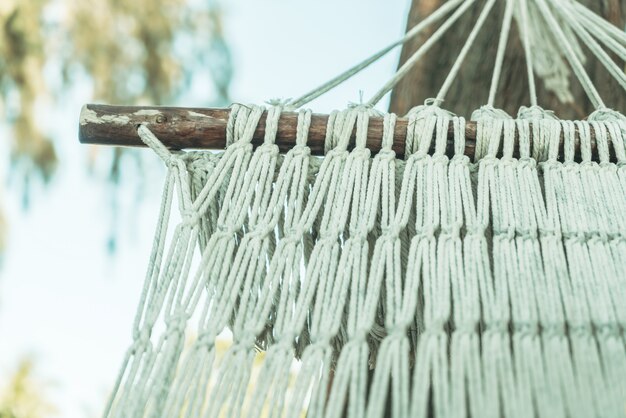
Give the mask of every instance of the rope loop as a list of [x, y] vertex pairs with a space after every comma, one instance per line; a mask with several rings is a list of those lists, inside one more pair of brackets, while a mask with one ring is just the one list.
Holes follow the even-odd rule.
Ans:
[[476, 141], [476, 145], [474, 158], [474, 162], [478, 162], [486, 156], [495, 157], [499, 147], [502, 134], [503, 125], [503, 121], [511, 119], [511, 116], [507, 114], [504, 110], [499, 109], [486, 105], [474, 111], [470, 119], [477, 122]]
[[201, 220], [201, 215], [197, 210], [191, 209], [185, 209], [181, 211], [181, 215], [183, 223], [189, 226], [197, 225]]
[[260, 119], [265, 109], [263, 106], [253, 105], [248, 106], [236, 103], [231, 105], [231, 110], [227, 124], [226, 135], [226, 144], [227, 148], [235, 143], [240, 142], [248, 145], [251, 142]]
[[538, 161], [545, 161], [549, 158], [558, 157], [558, 145], [556, 151], [556, 155], [554, 155], [554, 147], [552, 148], [553, 154], [549, 156], [550, 150], [550, 134], [554, 132], [555, 127], [545, 121], [553, 121], [558, 124], [558, 119], [553, 111], [544, 109], [539, 106], [534, 105], [529, 107], [521, 106], [518, 112], [518, 119], [523, 120], [527, 120], [532, 126], [532, 157]]
[[278, 133], [278, 124], [283, 108], [281, 105], [271, 107], [268, 111], [266, 120], [265, 129], [264, 144], [274, 144]]
[[591, 162], [592, 153], [591, 148], [591, 132], [589, 124], [587, 122], [579, 121], [575, 121], [574, 123], [578, 131], [580, 147], [581, 157], [583, 163]]
[[381, 144], [381, 153], [386, 152], [392, 151], [395, 128], [397, 120], [397, 115], [392, 113], [387, 113], [384, 115], [383, 126], [383, 134]]
[[296, 137], [296, 146], [305, 147], [307, 144], [308, 136], [310, 128], [312, 116], [312, 111], [309, 109], [303, 109], [298, 112], [297, 130]]
[[[423, 156], [429, 152], [433, 138], [436, 134], [436, 147], [437, 151], [441, 151], [441, 147], [445, 148], [447, 141], [447, 134], [449, 122], [454, 116], [452, 113], [439, 107], [435, 103], [435, 99], [427, 99], [424, 105], [414, 107], [407, 112], [408, 122], [405, 149], [405, 158], [416, 152]], [[445, 140], [445, 144], [441, 143]]]
[[465, 118], [461, 117], [453, 117], [454, 139], [454, 158], [461, 157], [465, 157], [465, 127], [466, 123]]

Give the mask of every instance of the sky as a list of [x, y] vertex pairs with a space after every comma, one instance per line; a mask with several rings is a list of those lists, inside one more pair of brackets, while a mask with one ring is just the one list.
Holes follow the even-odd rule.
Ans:
[[[29, 210], [22, 208], [21, 191], [8, 184], [3, 191], [3, 202], [9, 227], [8, 246], [0, 272], [0, 385], [11, 375], [20, 359], [28, 356], [34, 360], [36, 377], [43, 383], [45, 396], [56, 408], [56, 416], [75, 418], [99, 416], [126, 349], [131, 341], [131, 326], [150, 249], [165, 171], [155, 155], [143, 158], [145, 170], [141, 172], [128, 163], [117, 192], [120, 207], [116, 252], [112, 255], [106, 250], [111, 224], [110, 200], [111, 186], [97, 168], [92, 173], [87, 170], [88, 149], [78, 143], [77, 129], [80, 107], [91, 100], [89, 80], [79, 80], [68, 93], [64, 104], [41, 114], [41, 125], [57, 142], [61, 163], [51, 184], [47, 188], [36, 187]], [[294, 98], [312, 89], [400, 37], [404, 31], [408, 1], [384, 0], [320, 0], [316, 1], [280, 0], [231, 0], [223, 2], [225, 35], [233, 54], [235, 71], [231, 94], [234, 102], [261, 103], [273, 98]], [[400, 51], [395, 51], [388, 57], [348, 82], [309, 105], [316, 112], [328, 112], [369, 97], [393, 75]], [[190, 94], [172, 105], [195, 106], [205, 103], [210, 91], [201, 84]], [[9, 155], [7, 140], [0, 143], [0, 155]], [[7, 128], [0, 126], [0, 135], [7, 137]], [[384, 110], [389, 102], [386, 97], [379, 105]]]

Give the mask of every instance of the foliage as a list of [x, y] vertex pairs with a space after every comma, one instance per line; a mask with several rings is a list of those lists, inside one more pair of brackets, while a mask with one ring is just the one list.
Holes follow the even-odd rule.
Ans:
[[44, 388], [34, 377], [34, 366], [32, 361], [28, 359], [24, 359], [19, 364], [13, 376], [10, 378], [6, 387], [0, 388], [0, 418], [36, 418], [47, 417], [55, 413], [55, 408], [45, 399]]
[[0, 4], [0, 96], [7, 105], [4, 109], [13, 128], [12, 155], [12, 162], [26, 167], [26, 173], [30, 174], [33, 167], [45, 180], [49, 179], [57, 163], [56, 155], [51, 140], [42, 133], [36, 122], [36, 111], [37, 99], [47, 92], [43, 74], [45, 62], [46, 40], [40, 24], [46, 0], [13, 1], [9, 0]]
[[[59, 162], [53, 139], [43, 134], [40, 122], [42, 113], [52, 106], [61, 104], [65, 93], [78, 80], [87, 76], [92, 82], [93, 96], [84, 100], [130, 105], [170, 103], [190, 86], [194, 71], [208, 69], [216, 87], [213, 93], [218, 104], [226, 102], [232, 72], [230, 56], [222, 35], [220, 8], [210, 0], [165, 0], [157, 2], [149, 0], [1, 0], [0, 5], [0, 120], [6, 120], [10, 129], [11, 151], [11, 177], [23, 185], [24, 203], [28, 204], [29, 186], [35, 177], [47, 184]], [[122, 152], [117, 150], [112, 160], [110, 177], [114, 182], [118, 177]]]

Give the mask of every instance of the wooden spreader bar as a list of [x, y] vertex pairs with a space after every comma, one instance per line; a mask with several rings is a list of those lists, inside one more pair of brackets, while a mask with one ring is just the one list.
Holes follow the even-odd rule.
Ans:
[[[230, 109], [216, 108], [190, 108], [143, 106], [139, 107], [86, 104], [81, 111], [79, 126], [79, 139], [81, 143], [88, 144], [127, 146], [145, 146], [137, 134], [137, 127], [144, 123], [169, 149], [224, 149], [226, 142], [226, 128]], [[296, 144], [297, 112], [284, 112], [280, 117], [276, 142], [281, 151], [286, 152]], [[313, 114], [307, 143], [314, 155], [323, 155], [328, 114]], [[380, 150], [383, 130], [383, 117], [370, 117], [369, 124], [367, 145], [374, 153]], [[393, 149], [400, 158], [404, 156], [408, 118], [398, 118], [395, 129]], [[465, 155], [472, 157], [475, 149], [476, 123], [469, 120], [466, 124], [465, 134], [466, 138]], [[264, 113], [253, 136], [253, 145], [260, 145], [264, 140], [266, 112]], [[451, 124], [448, 133], [448, 155], [453, 152], [453, 130]], [[595, 159], [595, 141], [592, 136], [592, 144]], [[351, 143], [353, 147], [355, 133], [353, 132]]]

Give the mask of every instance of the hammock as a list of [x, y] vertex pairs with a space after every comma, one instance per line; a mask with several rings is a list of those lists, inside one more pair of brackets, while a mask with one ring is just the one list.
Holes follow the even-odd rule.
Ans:
[[[580, 41], [604, 64], [611, 75], [626, 89], [626, 76], [604, 49], [626, 60], [626, 34], [572, 0], [507, 0], [487, 105], [475, 111], [470, 122], [440, 107], [495, 0], [488, 0], [438, 95], [401, 118], [372, 108], [475, 2], [471, 0], [450, 0], [393, 44], [302, 98], [265, 107], [235, 104], [229, 110], [127, 109], [86, 106], [81, 117], [82, 141], [134, 145], [140, 140], [153, 149], [168, 167], [158, 225], [133, 328], [133, 338], [105, 412], [104, 417], [398, 417], [624, 417], [626, 402], [626, 117], [606, 107], [584, 69]], [[434, 24], [438, 28], [371, 100], [325, 116], [312, 114], [304, 105]], [[514, 21], [522, 34], [532, 103], [514, 118], [493, 107], [510, 28]], [[597, 109], [584, 121], [564, 121], [538, 106], [534, 78], [536, 72], [561, 99], [568, 100], [570, 69]], [[211, 136], [222, 135], [224, 152], [171, 150], [208, 144]], [[229, 328], [234, 340], [224, 357], [216, 360], [216, 337]], [[254, 357], [260, 349], [266, 354], [254, 388], [250, 384]], [[171, 226], [171, 212], [180, 211], [181, 221]], [[298, 364], [295, 378], [289, 377], [296, 359]]]

